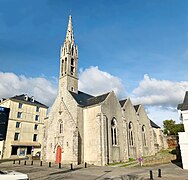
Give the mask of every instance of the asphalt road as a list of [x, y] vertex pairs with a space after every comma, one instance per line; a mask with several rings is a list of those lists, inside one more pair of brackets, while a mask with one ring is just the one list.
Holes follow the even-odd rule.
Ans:
[[[32, 166], [30, 161], [27, 161], [27, 165], [25, 165], [23, 160], [19, 165], [17, 160], [14, 165], [13, 162], [6, 162], [0, 164], [0, 170], [12, 170], [28, 174], [29, 178], [32, 180], [59, 180], [63, 179], [72, 180], [100, 180], [104, 179], [107, 180], [111, 179], [116, 180], [139, 180], [150, 179], [150, 171], [152, 171], [153, 179], [157, 179], [182, 180], [188, 180], [188, 170], [184, 170], [178, 166], [172, 163], [157, 166], [149, 167], [113, 167], [105, 166], [101, 167], [95, 166], [90, 166], [85, 169], [84, 165], [74, 166], [72, 171], [70, 165], [63, 165], [60, 169], [57, 164], [52, 164], [52, 167], [48, 167], [47, 163], [40, 166], [40, 161], [34, 161], [34, 163]], [[162, 178], [158, 177], [158, 169], [161, 169], [161, 174]]]

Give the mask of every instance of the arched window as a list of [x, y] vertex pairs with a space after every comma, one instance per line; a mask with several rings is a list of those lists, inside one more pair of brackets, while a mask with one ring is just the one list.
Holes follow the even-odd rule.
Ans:
[[113, 118], [111, 122], [111, 131], [112, 141], [112, 145], [117, 145], [117, 122], [115, 118]]
[[62, 134], [64, 129], [63, 124], [63, 122], [60, 118], [58, 126], [59, 132], [61, 134]]
[[133, 128], [133, 123], [131, 122], [129, 122], [128, 129], [128, 134], [129, 144], [130, 146], [134, 146], [134, 141]]
[[61, 73], [63, 76], [63, 72], [64, 68], [63, 70], [64, 66], [64, 60], [62, 60], [61, 67]]
[[72, 45], [72, 56], [74, 53], [74, 47]]
[[143, 146], [147, 146], [146, 137], [146, 130], [144, 124], [142, 127], [142, 138]]
[[67, 56], [65, 59], [65, 62], [64, 69], [66, 75], [67, 67]]

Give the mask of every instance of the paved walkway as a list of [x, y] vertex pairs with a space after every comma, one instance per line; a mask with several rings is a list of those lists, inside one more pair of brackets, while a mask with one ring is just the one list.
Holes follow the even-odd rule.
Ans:
[[[52, 164], [52, 167], [48, 167], [47, 163], [40, 166], [40, 161], [34, 161], [34, 163], [32, 166], [30, 161], [27, 161], [27, 165], [25, 165], [23, 160], [19, 165], [17, 160], [16, 163], [10, 162], [0, 163], [0, 170], [13, 170], [28, 174], [29, 178], [32, 180], [58, 180], [62, 179], [77, 180], [139, 180], [143, 180], [150, 179], [149, 171], [152, 170], [153, 174], [153, 180], [188, 180], [188, 170], [184, 170], [178, 166], [174, 164], [170, 163], [157, 166], [149, 167], [115, 167], [103, 166], [105, 167], [90, 166], [85, 169], [83, 165], [75, 166], [73, 171], [70, 169], [70, 165], [64, 165], [59, 169], [58, 165]], [[158, 169], [161, 169], [162, 173], [162, 178], [158, 178]]]

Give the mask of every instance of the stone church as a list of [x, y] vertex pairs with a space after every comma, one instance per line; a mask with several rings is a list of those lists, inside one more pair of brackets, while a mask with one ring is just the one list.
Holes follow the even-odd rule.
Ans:
[[78, 164], [86, 162], [90, 164], [103, 165], [115, 162], [125, 161], [131, 158], [137, 158], [141, 156], [146, 156], [151, 155], [164, 148], [164, 141], [161, 129], [149, 119], [143, 105], [133, 105], [130, 98], [119, 101], [117, 97], [113, 91], [98, 96], [94, 96], [80, 91], [78, 89], [78, 47], [75, 43], [73, 34], [72, 17], [70, 16], [65, 40], [60, 50], [60, 66], [59, 89], [58, 94], [48, 116], [45, 121], [44, 132], [44, 139], [42, 151], [42, 159], [48, 162], [65, 163], [63, 164], [71, 163]]

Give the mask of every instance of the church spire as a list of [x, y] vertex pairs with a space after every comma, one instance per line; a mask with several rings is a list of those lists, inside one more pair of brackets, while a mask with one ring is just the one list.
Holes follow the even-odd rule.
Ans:
[[72, 21], [72, 17], [70, 14], [69, 19], [68, 26], [67, 30], [66, 37], [65, 41], [68, 41], [74, 44], [74, 39], [73, 32]]
[[63, 45], [61, 46], [60, 53], [60, 70], [59, 89], [59, 93], [62, 95], [64, 91], [62, 90], [68, 89], [66, 90], [71, 91], [77, 93], [78, 91], [78, 48], [74, 43], [73, 29], [72, 22], [72, 17], [70, 14], [69, 18], [67, 31], [65, 39]]

